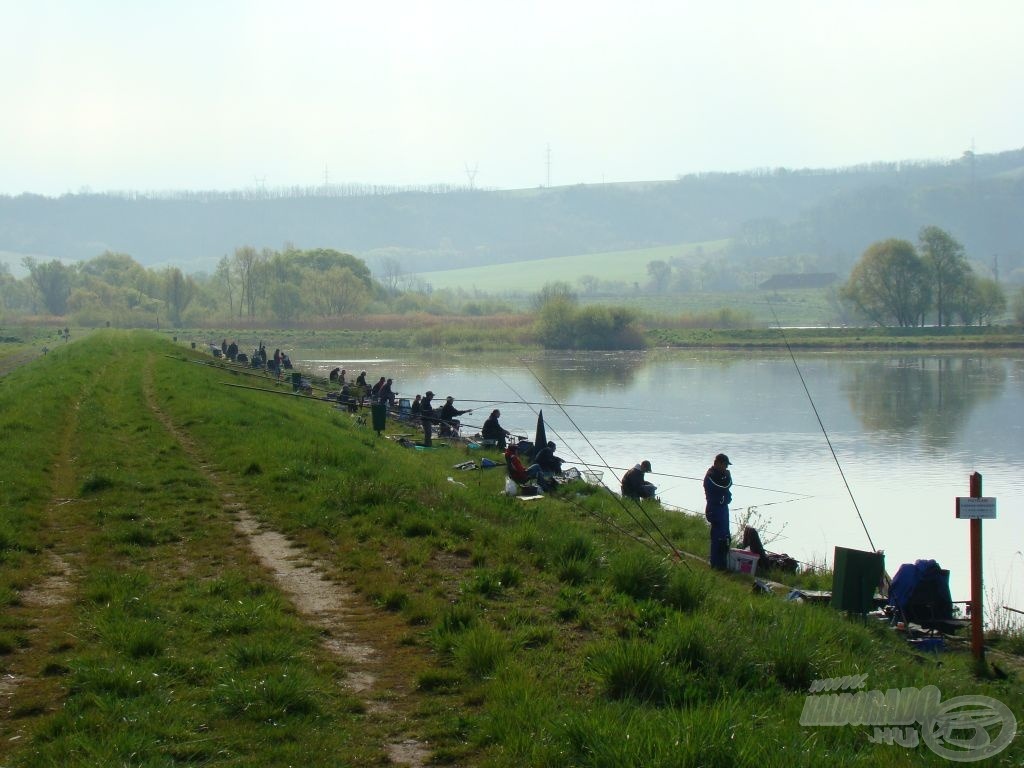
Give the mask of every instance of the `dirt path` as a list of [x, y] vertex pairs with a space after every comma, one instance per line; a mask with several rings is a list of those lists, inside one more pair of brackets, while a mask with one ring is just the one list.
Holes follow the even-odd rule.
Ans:
[[40, 352], [35, 349], [26, 349], [0, 357], [0, 377], [5, 376], [17, 368], [29, 362], [39, 356]]
[[425, 744], [405, 733], [404, 715], [396, 704], [410, 691], [410, 681], [389, 672], [393, 668], [402, 669], [406, 665], [389, 663], [390, 659], [402, 652], [397, 646], [384, 646], [379, 639], [392, 634], [381, 630], [381, 625], [395, 620], [368, 605], [341, 582], [331, 578], [329, 568], [282, 534], [262, 526], [248, 506], [249, 502], [239, 497], [231, 487], [228, 479], [205, 459], [188, 434], [177, 427], [155, 401], [151, 363], [146, 367], [144, 388], [147, 404], [155, 416], [174, 437], [202, 473], [218, 491], [223, 509], [232, 516], [237, 530], [245, 536], [252, 551], [301, 614], [322, 632], [324, 647], [344, 661], [347, 673], [345, 687], [364, 701], [369, 712], [392, 729], [393, 738], [384, 746], [392, 763], [417, 767], [426, 765], [430, 754]]

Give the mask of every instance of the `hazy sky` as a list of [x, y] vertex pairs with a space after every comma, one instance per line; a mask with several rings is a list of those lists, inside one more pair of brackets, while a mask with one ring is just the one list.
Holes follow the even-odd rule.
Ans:
[[0, 0], [0, 194], [77, 192], [83, 189], [229, 189], [334, 183], [467, 185], [467, 168], [476, 170], [476, 186], [514, 188], [566, 184], [673, 178], [683, 173], [774, 167], [836, 167], [880, 160], [954, 159], [973, 146], [979, 154], [1024, 147], [1024, 0], [623, 0], [407, 1], [337, 0]]

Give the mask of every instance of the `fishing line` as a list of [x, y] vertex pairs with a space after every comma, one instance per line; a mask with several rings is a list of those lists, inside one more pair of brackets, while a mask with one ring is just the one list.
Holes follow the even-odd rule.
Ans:
[[[813, 498], [813, 495], [737, 483], [733, 483], [732, 487], [743, 488], [787, 495], [800, 498], [790, 500], [800, 500]], [[677, 479], [691, 480], [699, 482], [703, 481], [703, 477], [696, 477], [680, 475], [662, 472], [651, 472], [650, 474], [662, 477], [669, 477]], [[568, 462], [571, 463], [578, 463], [583, 466], [590, 467], [597, 467], [606, 468], [619, 471], [627, 471], [629, 468], [611, 467], [605, 464], [594, 464], [580, 461], [582, 462]], [[771, 502], [774, 503], [787, 503], [785, 502]]]
[[[663, 548], [655, 541], [653, 537], [641, 521], [635, 517], [632, 513], [622, 502], [602, 481], [602, 486], [605, 487], [613, 498], [617, 499], [620, 505], [627, 514], [638, 526], [648, 538], [644, 541], [650, 542], [647, 546], [651, 547], [651, 546], [655, 547], [660, 551], [664, 552]], [[532, 410], [536, 413], [535, 409], [533, 409], [532, 404], [522, 399], [519, 393], [493, 369], [489, 369], [494, 376], [496, 377], [518, 397], [520, 397], [522, 403], [529, 405]], [[616, 530], [624, 533], [629, 536], [639, 541], [634, 534], [631, 533], [620, 528], [616, 523], [611, 526]], [[543, 384], [529, 368], [529, 366], [524, 363], [523, 364], [546, 391], [548, 390]], [[563, 440], [556, 429], [553, 426], [551, 430], [560, 440]], [[575, 454], [575, 452], [567, 442], [563, 441], [563, 442], [569, 450]], [[548, 392], [549, 397], [552, 395]], [[565, 414], [568, 419], [568, 414]], [[582, 458], [577, 455], [577, 458]], [[674, 546], [672, 551], [675, 551]], [[570, 417], [570, 422], [572, 421]]]
[[[560, 409], [572, 425], [583, 438], [599, 459], [607, 465], [603, 457], [593, 444], [568, 413], [564, 410], [545, 384], [525, 361], [520, 361], [524, 366], [538, 382], [548, 396]], [[633, 499], [637, 506], [655, 529], [659, 533], [675, 556], [679, 559], [679, 552], [673, 543], [657, 524], [643, 506], [638, 499]], [[618, 498], [623, 509], [627, 509], [624, 501], [613, 493], [613, 497]]]
[[771, 301], [767, 298], [767, 303], [771, 311], [804, 390], [830, 450], [869, 543], [872, 551], [877, 551], [853, 493], [819, 413], [784, 330], [779, 320]]

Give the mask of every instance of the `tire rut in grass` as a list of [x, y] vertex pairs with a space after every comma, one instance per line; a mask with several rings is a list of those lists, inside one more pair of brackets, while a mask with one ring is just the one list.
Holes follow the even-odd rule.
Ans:
[[[367, 610], [354, 593], [342, 583], [331, 579], [324, 564], [310, 557], [308, 552], [282, 534], [264, 527], [229, 487], [228, 483], [214, 467], [206, 462], [188, 434], [176, 426], [157, 404], [152, 384], [152, 370], [147, 366], [144, 389], [148, 407], [219, 493], [222, 508], [233, 516], [237, 530], [245, 536], [253, 553], [300, 613], [323, 633], [322, 646], [347, 662], [345, 686], [348, 690], [361, 696], [370, 712], [383, 717], [397, 714], [388, 700], [398, 693], [407, 693], [408, 683], [388, 674], [387, 670], [397, 665], [389, 664], [386, 652], [366, 639], [375, 636], [374, 624], [382, 621], [381, 617]], [[402, 734], [384, 746], [392, 763], [418, 768], [427, 764], [430, 754], [421, 741]]]
[[79, 423], [78, 411], [85, 396], [84, 392], [72, 406], [59, 438], [59, 448], [51, 466], [51, 498], [46, 507], [44, 518], [53, 537], [51, 548], [42, 556], [46, 558], [45, 575], [40, 581], [20, 591], [17, 603], [8, 613], [25, 628], [24, 643], [9, 661], [0, 682], [0, 735], [7, 744], [15, 744], [26, 735], [29, 720], [28, 715], [42, 714], [58, 705], [61, 699], [57, 678], [46, 675], [44, 671], [53, 661], [53, 657], [69, 639], [68, 629], [71, 619], [65, 608], [70, 603], [74, 586], [75, 573], [69, 561], [56, 550], [62, 550], [69, 558], [74, 555], [74, 535], [64, 529], [60, 521], [60, 508], [78, 500], [70, 496], [74, 488], [75, 480], [72, 442]]

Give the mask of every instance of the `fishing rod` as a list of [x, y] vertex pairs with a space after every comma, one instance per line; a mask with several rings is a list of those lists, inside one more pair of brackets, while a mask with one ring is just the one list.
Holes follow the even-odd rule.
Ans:
[[582, 404], [560, 404], [556, 402], [541, 402], [520, 400], [516, 401], [490, 400], [477, 400], [459, 397], [455, 399], [461, 402], [482, 402], [496, 405], [507, 404], [515, 404], [548, 406], [555, 405], [559, 407], [568, 407], [592, 409], [598, 409], [619, 410], [637, 412], [657, 413], [657, 409], [645, 409], [617, 406]]
[[[734, 483], [733, 487], [743, 488], [768, 492], [783, 494], [800, 498], [792, 500], [799, 500], [813, 498], [812, 495], [750, 485]], [[649, 472], [648, 474], [678, 479], [691, 480], [701, 482], [703, 478], [660, 472]], [[614, 467], [603, 464], [597, 464], [580, 461], [578, 462], [567, 462], [573, 464], [577, 464], [588, 467], [598, 467], [605, 468], [616, 471], [628, 471], [628, 468]], [[785, 503], [783, 502], [771, 502], [774, 503]]]
[[221, 382], [222, 385], [231, 387], [287, 396], [321, 402], [336, 404], [341, 404], [337, 400], [324, 397], [316, 397], [311, 395], [307, 395], [299, 391], [286, 391], [278, 389], [269, 389], [226, 382]]
[[877, 549], [874, 544], [851, 488], [814, 401], [810, 393], [804, 377], [781, 323], [769, 298], [767, 302], [802, 385], [828, 446], [867, 538], [872, 551], [877, 553]]
[[[594, 513], [594, 516], [598, 519], [609, 524], [615, 530], [621, 532], [637, 541], [642, 541], [649, 548], [656, 549], [662, 552], [664, 551], [640, 520], [622, 503], [621, 499], [614, 494], [602, 481], [601, 485], [615, 498], [626, 513], [637, 525], [647, 538], [641, 539], [630, 532], [623, 529], [617, 524], [602, 519]], [[516, 395], [520, 398], [520, 402], [527, 403], [532, 410], [534, 410], [531, 404], [524, 400], [522, 398], [518, 391], [495, 371], [489, 368], [488, 370]], [[555, 435], [561, 440], [563, 440], [556, 429], [551, 428]], [[580, 458], [571, 447], [563, 441], [568, 449]]]
[[[565, 416], [584, 439], [597, 456], [604, 462], [603, 458], [600, 453], [583, 432], [568, 413], [564, 410], [545, 384], [525, 361], [520, 360], [521, 364], [530, 372], [547, 394], [560, 409]], [[679, 551], [646, 510], [638, 499], [634, 499], [637, 506], [668, 546], [677, 559], [680, 559]], [[627, 509], [625, 502], [613, 493], [613, 497], [618, 498], [623, 510]]]

